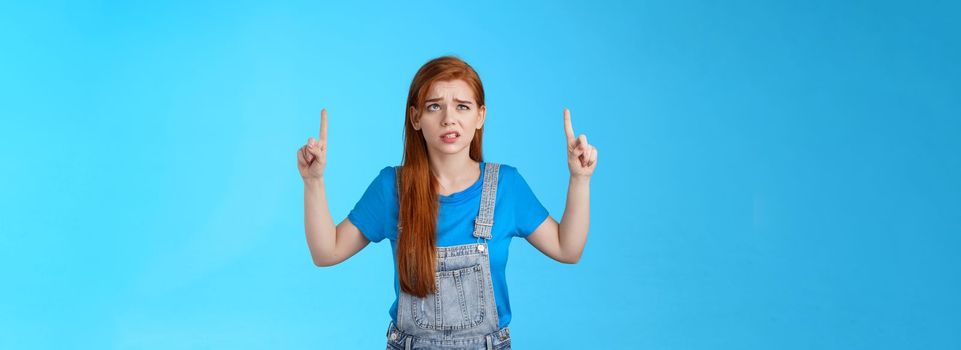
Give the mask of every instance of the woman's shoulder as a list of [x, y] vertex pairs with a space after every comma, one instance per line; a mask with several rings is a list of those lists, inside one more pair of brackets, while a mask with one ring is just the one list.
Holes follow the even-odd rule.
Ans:
[[499, 168], [498, 172], [499, 176], [515, 176], [519, 173], [516, 167], [509, 164], [494, 162], [485, 162], [488, 164], [497, 164]]
[[396, 180], [396, 174], [395, 172], [398, 166], [392, 166], [388, 165], [380, 169], [378, 173], [371, 183], [375, 184], [379, 184], [381, 188], [385, 188], [385, 190], [388, 186], [393, 186], [393, 184]]
[[398, 165], [387, 165], [382, 168], [379, 172], [378, 176], [391, 176], [391, 177], [395, 175], [395, 172], [400, 170], [402, 166]]
[[499, 165], [498, 178], [498, 185], [502, 187], [508, 188], [513, 191], [514, 190], [530, 188], [524, 175], [524, 171], [519, 169], [513, 165], [500, 163]]
[[498, 177], [497, 181], [500, 188], [512, 188], [516, 186], [520, 183], [523, 183], [524, 181], [518, 168], [512, 165], [508, 164], [492, 162], [488, 162], [488, 164], [498, 164]]

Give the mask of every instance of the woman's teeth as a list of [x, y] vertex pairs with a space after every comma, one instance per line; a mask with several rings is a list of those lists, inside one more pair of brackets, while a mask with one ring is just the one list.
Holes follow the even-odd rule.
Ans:
[[441, 138], [444, 143], [452, 144], [457, 142], [458, 135], [455, 133], [451, 133], [447, 134], [444, 134]]

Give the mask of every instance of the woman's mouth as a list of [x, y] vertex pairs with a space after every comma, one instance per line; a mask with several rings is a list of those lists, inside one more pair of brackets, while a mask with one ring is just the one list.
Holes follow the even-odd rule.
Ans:
[[441, 135], [442, 142], [446, 143], [455, 143], [459, 137], [460, 135], [456, 132], [451, 132]]

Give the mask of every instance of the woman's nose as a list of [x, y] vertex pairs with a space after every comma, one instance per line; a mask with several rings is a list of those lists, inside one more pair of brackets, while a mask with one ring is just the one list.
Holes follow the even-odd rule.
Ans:
[[452, 117], [450, 113], [445, 112], [442, 119], [442, 126], [454, 125], [455, 121], [453, 117]]

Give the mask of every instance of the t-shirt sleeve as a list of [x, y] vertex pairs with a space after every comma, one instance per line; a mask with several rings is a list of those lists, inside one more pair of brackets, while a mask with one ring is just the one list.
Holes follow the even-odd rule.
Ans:
[[386, 237], [386, 232], [387, 212], [389, 211], [387, 186], [391, 186], [394, 178], [393, 174], [394, 168], [389, 166], [381, 170], [377, 177], [372, 181], [360, 199], [355, 205], [348, 215], [348, 219], [357, 227], [366, 238], [372, 242], [378, 242], [382, 240]]
[[511, 179], [510, 192], [513, 199], [514, 213], [516, 224], [515, 236], [522, 238], [527, 238], [536, 229], [542, 224], [549, 214], [547, 210], [536, 197], [532, 190], [516, 168], [510, 167]]

